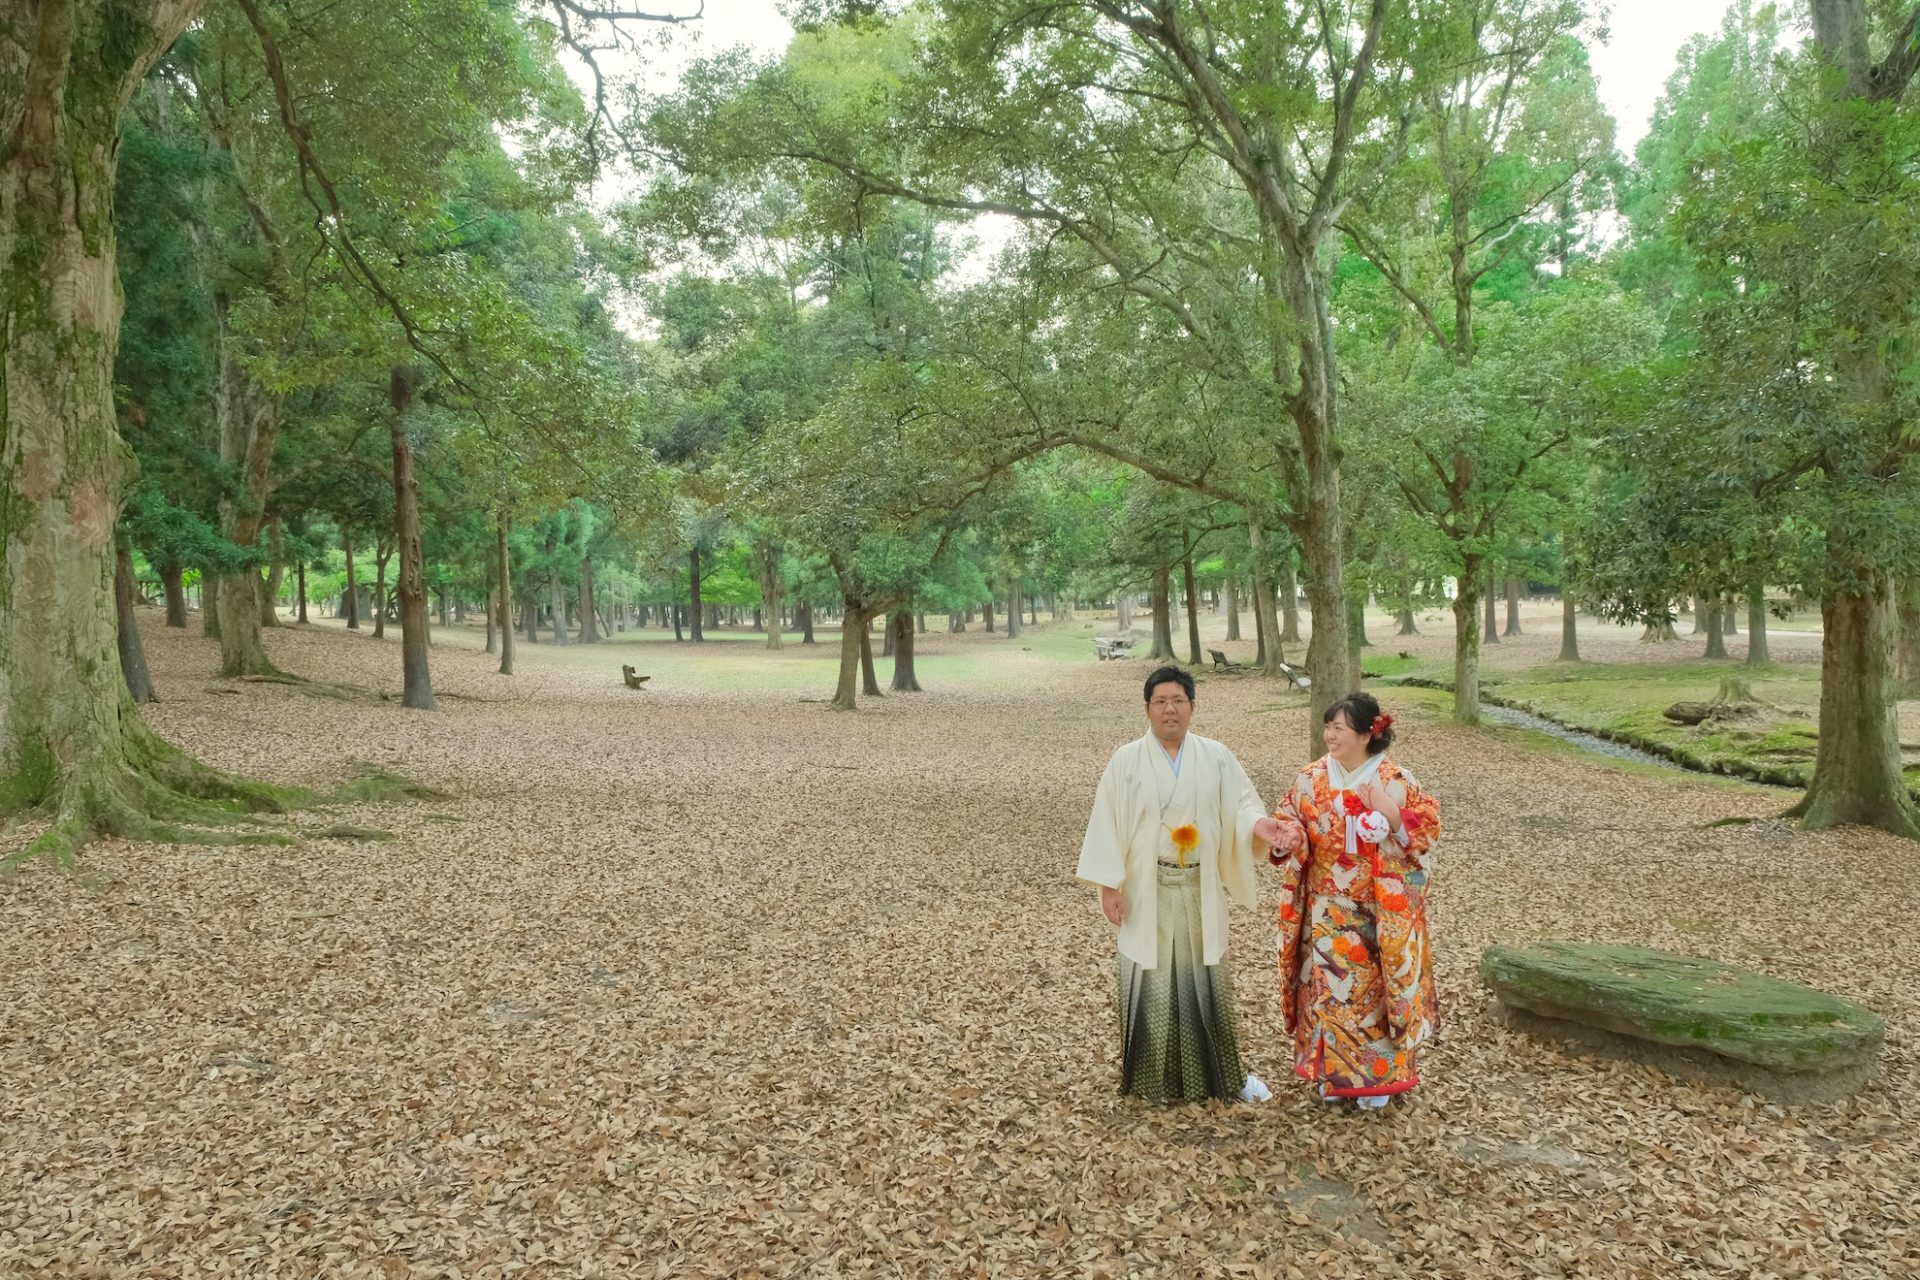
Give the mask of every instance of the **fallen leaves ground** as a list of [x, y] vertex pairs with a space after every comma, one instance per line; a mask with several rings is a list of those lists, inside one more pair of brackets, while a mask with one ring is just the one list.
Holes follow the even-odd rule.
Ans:
[[[0, 884], [0, 1273], [21, 1276], [1264, 1276], [1897, 1277], [1920, 1268], [1920, 998], [1905, 951], [1920, 885], [1920, 849], [1876, 834], [1700, 825], [1780, 808], [1780, 792], [1614, 767], [1409, 711], [1398, 756], [1441, 795], [1447, 825], [1433, 913], [1447, 1031], [1413, 1100], [1371, 1117], [1317, 1103], [1288, 1078], [1272, 992], [1268, 917], [1238, 912], [1232, 949], [1248, 1057], [1279, 1095], [1263, 1106], [1150, 1107], [1116, 1098], [1111, 936], [1071, 871], [1093, 784], [1108, 752], [1139, 731], [1139, 663], [1063, 662], [1040, 640], [929, 636], [927, 669], [986, 673], [839, 717], [808, 701], [830, 690], [831, 647], [761, 655], [739, 645], [521, 648], [519, 676], [498, 678], [470, 634], [444, 635], [432, 654], [441, 714], [215, 681], [209, 641], [148, 626], [160, 730], [220, 766], [288, 782], [331, 785], [368, 760], [447, 789], [453, 798], [316, 816], [397, 832], [393, 843], [314, 839], [292, 849], [215, 851], [102, 843], [85, 856], [86, 883], [37, 868]], [[1842, 1105], [1794, 1109], [1531, 1041], [1499, 1024], [1473, 974], [1485, 943], [1541, 935], [1675, 946], [1860, 999], [1890, 1023], [1881, 1077]], [[1268, 795], [1302, 761], [1305, 705], [1253, 679], [1205, 685], [1196, 729], [1232, 744]], [[289, 669], [397, 692], [398, 645], [318, 627], [270, 634], [269, 649]], [[786, 676], [734, 687], [710, 675], [720, 658]], [[1600, 635], [1588, 655], [1644, 660], [1630, 639]], [[644, 694], [620, 687], [618, 665], [634, 660], [656, 678]]]

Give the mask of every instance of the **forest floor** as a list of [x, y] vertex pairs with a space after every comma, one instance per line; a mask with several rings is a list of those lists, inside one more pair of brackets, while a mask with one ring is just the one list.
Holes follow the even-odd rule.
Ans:
[[[1524, 731], [1450, 727], [1439, 694], [1386, 690], [1404, 730], [1395, 754], [1441, 797], [1445, 827], [1431, 908], [1446, 1029], [1414, 1094], [1375, 1116], [1318, 1104], [1291, 1078], [1271, 982], [1271, 901], [1232, 924], [1243, 1047], [1277, 1095], [1264, 1105], [1151, 1106], [1117, 1098], [1112, 936], [1072, 871], [1095, 779], [1111, 749], [1141, 732], [1140, 661], [1094, 663], [1084, 620], [1005, 637], [927, 636], [919, 674], [929, 690], [831, 714], [832, 644], [767, 653], [742, 636], [694, 649], [651, 634], [593, 648], [521, 646], [517, 677], [499, 678], [470, 629], [442, 633], [432, 655], [441, 713], [216, 680], [213, 643], [146, 617], [144, 636], [163, 702], [147, 711], [162, 733], [222, 767], [283, 782], [329, 787], [369, 761], [446, 790], [448, 797], [310, 816], [394, 832], [393, 841], [316, 838], [291, 848], [213, 850], [99, 842], [77, 880], [35, 865], [0, 887], [0, 1276], [984, 1276], [1895, 1277], [1920, 1269], [1920, 994], [1902, 941], [1920, 910], [1916, 846], [1866, 831], [1802, 834], [1771, 820], [1786, 792], [1595, 757]], [[1541, 935], [1650, 944], [1714, 956], [1865, 1002], [1890, 1025], [1878, 1079], [1844, 1103], [1787, 1107], [1529, 1038], [1499, 1022], [1475, 973], [1483, 946]], [[1202, 688], [1195, 729], [1232, 745], [1270, 800], [1303, 759], [1306, 701], [1254, 678], [1212, 678]], [[269, 633], [268, 651], [286, 669], [397, 694], [400, 649], [327, 623]], [[1558, 637], [1546, 612], [1488, 658], [1498, 670], [1551, 659]], [[1649, 662], [1632, 633], [1601, 627], [1582, 639], [1593, 662]], [[1444, 659], [1447, 629], [1387, 641], [1381, 649]], [[1782, 663], [1817, 656], [1817, 637], [1781, 638]], [[620, 686], [623, 661], [655, 676], [644, 693]]]

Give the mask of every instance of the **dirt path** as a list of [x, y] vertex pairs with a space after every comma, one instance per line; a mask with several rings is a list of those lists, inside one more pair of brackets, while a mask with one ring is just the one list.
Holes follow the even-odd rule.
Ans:
[[[1893, 1276], [1920, 1262], [1920, 1003], [1901, 945], [1920, 908], [1920, 859], [1911, 845], [1857, 832], [1804, 837], [1768, 824], [1701, 830], [1702, 821], [1776, 809], [1779, 794], [1706, 780], [1628, 772], [1407, 714], [1401, 759], [1441, 795], [1447, 824], [1433, 912], [1447, 1030], [1416, 1100], [1373, 1119], [1319, 1104], [1285, 1079], [1266, 914], [1238, 913], [1233, 945], [1246, 1048], [1279, 1095], [1267, 1105], [1153, 1109], [1115, 1098], [1110, 936], [1071, 871], [1093, 783], [1109, 750], [1138, 732], [1140, 663], [1062, 662], [1077, 638], [929, 637], [922, 696], [893, 696], [849, 718], [799, 700], [829, 690], [831, 651], [645, 645], [523, 650], [512, 682], [456, 635], [434, 649], [440, 716], [250, 684], [215, 695], [209, 642], [148, 628], [162, 731], [223, 766], [290, 781], [331, 784], [362, 759], [397, 766], [455, 798], [343, 815], [401, 838], [229, 852], [100, 845], [87, 858], [91, 888], [37, 869], [0, 885], [0, 1274], [48, 1276], [1208, 1276]], [[1531, 1042], [1495, 1023], [1473, 971], [1485, 943], [1545, 934], [1694, 949], [1865, 1001], [1890, 1021], [1882, 1078], [1867, 1096], [1824, 1108], [1786, 1108]], [[1267, 794], [1301, 761], [1305, 708], [1260, 682], [1216, 680], [1204, 687], [1196, 729], [1231, 743]], [[319, 629], [269, 635], [275, 661], [301, 671], [397, 690], [398, 646]], [[656, 678], [645, 694], [619, 688], [617, 666], [635, 659]]]

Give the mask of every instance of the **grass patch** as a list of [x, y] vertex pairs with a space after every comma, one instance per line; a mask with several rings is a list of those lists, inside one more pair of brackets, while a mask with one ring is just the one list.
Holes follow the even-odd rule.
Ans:
[[333, 793], [329, 802], [349, 804], [390, 802], [403, 799], [424, 800], [442, 800], [450, 798], [446, 793], [370, 764], [363, 763], [355, 775]]

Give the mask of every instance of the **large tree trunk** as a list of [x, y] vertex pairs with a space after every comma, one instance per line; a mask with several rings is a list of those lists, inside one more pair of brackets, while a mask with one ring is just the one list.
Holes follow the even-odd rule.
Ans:
[[990, 597], [985, 603], [983, 607], [984, 628], [987, 633], [991, 634], [995, 632], [994, 610], [993, 601]]
[[1154, 569], [1152, 584], [1152, 645], [1147, 658], [1152, 661], [1171, 662], [1176, 660], [1171, 634], [1170, 571], [1166, 565]]
[[1482, 581], [1480, 557], [1469, 555], [1463, 558], [1463, 570], [1458, 581], [1458, 591], [1452, 605], [1455, 623], [1454, 688], [1453, 720], [1469, 726], [1480, 722], [1479, 678], [1478, 670], [1481, 636], [1481, 616], [1479, 590]]
[[1870, 589], [1856, 593], [1829, 591], [1822, 603], [1823, 642], [1819, 734], [1814, 773], [1806, 796], [1794, 810], [1808, 828], [1824, 828], [1849, 823], [1875, 827], [1920, 840], [1920, 811], [1908, 790], [1901, 767], [1894, 684], [1896, 614], [1887, 577], [1870, 571], [1861, 574]]
[[1516, 577], [1508, 577], [1506, 581], [1506, 592], [1505, 603], [1506, 607], [1504, 636], [1522, 636], [1520, 610], [1521, 580]]
[[1116, 594], [1116, 631], [1122, 635], [1130, 634], [1132, 617], [1132, 589], [1124, 589]]
[[1764, 584], [1757, 584], [1748, 592], [1748, 645], [1746, 662], [1747, 666], [1759, 666], [1769, 663], [1767, 614]]
[[692, 642], [704, 642], [703, 621], [703, 610], [700, 555], [699, 548], [695, 546], [689, 549], [689, 623]]
[[187, 625], [188, 608], [184, 584], [184, 569], [177, 562], [155, 566], [162, 583], [165, 600], [165, 623], [167, 627], [185, 629]]
[[1581, 661], [1578, 645], [1577, 620], [1577, 606], [1573, 595], [1562, 586], [1562, 629], [1561, 646], [1556, 660], [1562, 661], [1577, 662]]
[[1484, 612], [1481, 626], [1482, 642], [1488, 645], [1494, 645], [1500, 643], [1497, 627], [1496, 609], [1497, 587], [1496, 579], [1489, 573], [1485, 580]]
[[905, 609], [900, 609], [891, 616], [892, 643], [894, 660], [891, 690], [897, 692], [920, 692], [922, 688], [917, 679], [915, 667], [915, 632], [913, 614]]
[[1706, 645], [1703, 657], [1709, 660], [1723, 660], [1727, 658], [1722, 623], [1722, 614], [1716, 596], [1702, 597], [1699, 606], [1704, 609], [1706, 625]]
[[581, 562], [581, 580], [579, 590], [579, 609], [581, 617], [580, 644], [597, 643], [600, 639], [591, 556], [583, 556]]
[[360, 627], [358, 612], [358, 591], [354, 553], [351, 535], [342, 530], [342, 543], [345, 560], [345, 611], [347, 629], [356, 630]]
[[1738, 636], [1739, 632], [1737, 621], [1737, 612], [1732, 593], [1721, 597], [1721, 606], [1723, 625], [1723, 636], [1728, 637]]
[[1016, 575], [1011, 578], [1009, 588], [1009, 603], [1007, 619], [1006, 634], [1009, 639], [1015, 639], [1020, 636], [1022, 624], [1022, 600], [1020, 579]]
[[418, 488], [414, 473], [414, 454], [406, 426], [415, 391], [415, 374], [398, 365], [390, 371], [389, 395], [392, 411], [389, 424], [395, 506], [395, 548], [398, 558], [398, 611], [402, 632], [403, 683], [402, 705], [411, 709], [434, 710], [438, 708], [431, 685], [428, 648], [430, 622], [420, 530]]
[[1197, 667], [1203, 663], [1198, 622], [1198, 603], [1192, 558], [1190, 554], [1183, 562], [1183, 588], [1186, 602], [1187, 628], [1190, 647], [1190, 664]]
[[199, 0], [11, 0], [0, 26], [0, 216], [0, 626], [0, 815], [37, 810], [52, 822], [19, 856], [70, 859], [78, 846], [101, 831], [135, 839], [176, 839], [211, 810], [210, 798], [236, 798], [256, 808], [274, 803], [268, 790], [225, 779], [161, 740], [143, 722], [122, 678], [115, 601], [115, 524], [132, 457], [116, 430], [112, 386], [121, 306], [115, 262], [113, 187], [121, 111], [140, 80], [194, 15]]
[[135, 610], [134, 576], [130, 556], [124, 545], [117, 548], [114, 588], [117, 623], [117, 645], [121, 668], [128, 692], [135, 703], [145, 704], [157, 701], [140, 637]]
[[814, 630], [813, 607], [809, 604], [803, 604], [796, 611], [799, 616], [799, 624], [802, 635], [801, 644], [806, 645], [816, 645]]
[[1240, 622], [1239, 597], [1237, 578], [1228, 574], [1225, 585], [1227, 622], [1226, 641], [1237, 642], [1242, 640]]

